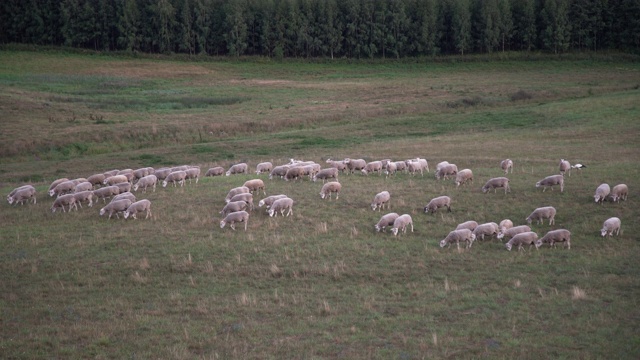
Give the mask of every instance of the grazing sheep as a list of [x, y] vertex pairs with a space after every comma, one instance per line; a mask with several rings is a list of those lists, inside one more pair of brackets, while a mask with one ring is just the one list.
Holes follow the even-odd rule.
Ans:
[[610, 187], [608, 184], [604, 183], [597, 187], [594, 197], [596, 203], [598, 203], [602, 204], [610, 193]]
[[260, 192], [258, 191], [262, 190], [264, 195], [266, 195], [266, 191], [264, 182], [260, 179], [253, 179], [245, 182], [243, 185], [249, 189], [251, 193], [256, 192]]
[[273, 179], [273, 177], [278, 176], [276, 177], [284, 178], [287, 172], [290, 167], [289, 165], [281, 165], [273, 168], [269, 175], [269, 179]]
[[119, 175], [115, 175], [107, 178], [106, 177], [102, 184], [109, 186], [115, 185], [119, 183], [129, 182], [129, 180], [126, 175], [120, 174]]
[[246, 210], [249, 205], [246, 201], [242, 200], [238, 200], [240, 201], [231, 201], [225, 205], [221, 211], [220, 212], [221, 215], [224, 216], [228, 215], [229, 213]]
[[151, 203], [148, 199], [143, 199], [138, 201], [131, 204], [124, 213], [124, 218], [127, 219], [130, 215], [133, 219], [137, 219], [136, 215], [139, 213], [144, 212], [146, 213], [145, 219], [152, 216], [151, 209]]
[[332, 193], [336, 193], [336, 201], [339, 197], [339, 194], [341, 190], [341, 184], [338, 182], [326, 182], [328, 183], [324, 184], [321, 190], [320, 195], [322, 199], [323, 199], [327, 198], [327, 194], [329, 199], [331, 201]]
[[175, 171], [168, 174], [165, 178], [162, 184], [163, 187], [165, 187], [170, 183], [172, 183], [174, 187], [178, 186], [175, 184], [180, 184], [181, 187], [184, 186], [187, 175], [185, 171], [179, 170], [180, 171]]
[[200, 167], [194, 166], [195, 167], [191, 167], [186, 170], [185, 169], [186, 177], [185, 179], [188, 179], [190, 184], [191, 184], [192, 179], [195, 179], [195, 183], [197, 184], [199, 180], [200, 174], [201, 172]]
[[47, 191], [47, 192], [50, 196], [54, 196], [53, 195], [51, 191], [59, 184], [63, 182], [69, 181], [69, 179], [67, 178], [59, 178], [51, 183], [49, 188]]
[[[269, 217], [277, 216], [278, 211], [283, 216], [287, 216], [292, 215], [293, 199], [287, 197], [275, 200], [268, 210]], [[286, 215], [283, 214], [287, 211]]]
[[327, 163], [333, 168], [335, 168], [339, 171], [344, 173], [347, 169], [347, 165], [343, 162], [345, 161], [336, 161], [329, 159], [327, 159], [326, 162]]
[[428, 163], [426, 159], [421, 158], [417, 157], [419, 158], [410, 159], [405, 161], [405, 162], [408, 166], [408, 162], [418, 163], [419, 165], [421, 174], [423, 174], [424, 169], [425, 170], [428, 172], [430, 172]]
[[439, 162], [436, 166], [436, 171], [440, 170], [443, 167], [450, 164], [448, 161], [441, 161], [443, 162]]
[[26, 185], [16, 188], [7, 195], [7, 200], [10, 205], [13, 204], [17, 205], [19, 203], [23, 206], [25, 201], [32, 200], [33, 204], [37, 204], [36, 195], [36, 189], [31, 185]]
[[487, 181], [485, 185], [481, 188], [483, 193], [487, 193], [489, 190], [494, 189], [494, 193], [497, 192], [497, 188], [504, 188], [505, 190], [505, 194], [509, 191], [510, 191], [509, 183], [509, 179], [505, 177], [496, 177], [498, 178], [493, 178]]
[[226, 177], [234, 174], [248, 174], [249, 170], [248, 169], [248, 165], [245, 163], [240, 163], [232, 166], [229, 169], [226, 173]]
[[230, 213], [220, 222], [220, 228], [224, 228], [226, 224], [229, 224], [232, 230], [235, 230], [235, 224], [238, 223], [244, 222], [245, 226], [244, 225], [245, 231], [247, 230], [249, 215], [246, 211], [240, 211], [236, 212]]
[[36, 188], [32, 186], [34, 185], [29, 184], [27, 185], [25, 185], [14, 188], [7, 196], [7, 200], [9, 201], [9, 198], [13, 196], [16, 192], [20, 191], [19, 190], [32, 188], [34, 189]]
[[75, 203], [80, 206], [81, 209], [82, 207], [82, 201], [86, 201], [88, 206], [91, 207], [93, 206], [93, 191], [87, 190], [84, 191], [72, 193], [75, 198]]
[[55, 189], [50, 190], [49, 193], [50, 196], [59, 196], [67, 194], [72, 193], [75, 191], [76, 185], [72, 180], [68, 180], [60, 183], [53, 188]]
[[473, 182], [473, 174], [471, 170], [469, 169], [463, 169], [457, 173], [455, 181], [457, 187], [461, 185], [463, 185], [468, 182]]
[[133, 171], [134, 178], [135, 180], [139, 180], [144, 177], [153, 174], [155, 171], [156, 170], [152, 167], [143, 167], [145, 168], [140, 168]]
[[123, 183], [119, 183], [114, 186], [117, 186], [119, 189], [119, 193], [121, 193], [130, 192], [132, 187], [131, 183], [127, 182]]
[[626, 201], [628, 194], [628, 186], [625, 184], [619, 184], [615, 186], [614, 186], [610, 193], [613, 202], [619, 202], [620, 200], [621, 199]]
[[130, 192], [124, 192], [126, 193], [119, 194], [113, 197], [110, 202], [126, 199], [130, 200], [132, 203], [136, 201], [136, 196]]
[[154, 173], [160, 182], [160, 180], [165, 180], [166, 177], [172, 172], [171, 168], [159, 168], [161, 169], [157, 169]]
[[402, 231], [402, 233], [406, 233], [406, 227], [411, 224], [411, 230], [413, 233], [414, 229], [412, 219], [410, 215], [408, 214], [404, 214], [395, 219], [391, 231], [395, 237], [399, 233], [397, 232]]
[[120, 194], [120, 190], [119, 187], [114, 185], [115, 186], [107, 186], [93, 191], [93, 195], [97, 197], [97, 199], [103, 199], [103, 203], [106, 202], [106, 198], [108, 198]]
[[434, 214], [437, 210], [439, 208], [443, 207], [447, 207], [447, 212], [451, 212], [451, 201], [450, 197], [446, 196], [438, 196], [440, 197], [433, 198], [424, 208], [424, 212], [426, 213], [430, 213]]
[[254, 206], [253, 199], [253, 195], [250, 193], [240, 193], [235, 195], [231, 198], [229, 202], [240, 201], [244, 201], [249, 204], [249, 211], [253, 210]]
[[261, 200], [260, 200], [258, 205], [259, 207], [266, 206], [267, 210], [273, 203], [273, 202], [279, 199], [288, 197], [287, 195], [281, 194], [279, 195], [275, 195], [269, 196]]
[[553, 186], [557, 185], [561, 186], [560, 187], [561, 192], [563, 192], [564, 186], [564, 176], [560, 174], [561, 175], [554, 175], [548, 176], [541, 180], [536, 183], [536, 188], [543, 187], [543, 192], [546, 191], [546, 188], [549, 187], [553, 190]]
[[510, 219], [504, 219], [499, 223], [499, 227], [500, 231], [503, 231], [512, 228], [514, 224], [513, 223]]
[[305, 175], [305, 170], [303, 166], [293, 166], [295, 167], [290, 167], [286, 172], [284, 179], [286, 181], [295, 180], [299, 179]]
[[312, 179], [314, 182], [321, 178], [324, 184], [326, 180], [332, 179], [337, 181], [338, 179], [339, 170], [336, 168], [332, 167], [330, 168], [326, 168], [321, 170], [314, 175]]
[[453, 164], [444, 164], [438, 168], [435, 174], [436, 179], [440, 180], [441, 179], [448, 179], [449, 176], [453, 176], [457, 175], [458, 171], [457, 165]]
[[381, 175], [382, 171], [382, 162], [380, 161], [373, 161], [368, 163], [367, 163], [363, 169], [361, 171], [364, 175], [368, 175], [369, 173], [376, 172], [380, 175]]
[[523, 245], [534, 245], [537, 250], [539, 246], [536, 241], [538, 237], [537, 233], [533, 232], [525, 232], [514, 235], [505, 245], [505, 246], [510, 252], [513, 246], [518, 246], [518, 251], [523, 250]]
[[248, 187], [244, 186], [239, 186], [241, 187], [232, 188], [228, 193], [225, 198], [226, 203], [230, 202], [232, 197], [238, 194], [248, 193], [252, 193]]
[[105, 178], [112, 177], [110, 176], [115, 176], [121, 170], [115, 169], [111, 170], [110, 170], [103, 173], [104, 176], [105, 174]]
[[611, 217], [604, 222], [601, 231], [601, 236], [603, 237], [608, 236], [606, 237], [613, 236], [615, 231], [615, 235], [619, 235], [621, 225], [621, 221], [619, 218], [615, 217]]
[[262, 162], [256, 165], [256, 174], [269, 173], [272, 171], [273, 166], [271, 162]]
[[540, 247], [542, 244], [549, 243], [551, 247], [555, 247], [555, 243], [561, 242], [565, 243], [568, 249], [570, 249], [570, 242], [571, 234], [569, 230], [563, 229], [559, 229], [555, 230], [548, 231], [542, 238], [537, 240], [536, 247]]
[[109, 220], [114, 213], [118, 219], [119, 217], [119, 213], [126, 211], [132, 203], [129, 199], [123, 199], [121, 200], [113, 201], [108, 204], [100, 210], [99, 214], [102, 216], [107, 213], [109, 214]]
[[356, 171], [359, 171], [365, 168], [367, 163], [365, 160], [361, 159], [353, 159], [347, 158], [343, 160], [345, 161], [344, 162], [347, 166], [348, 172], [352, 174]]
[[205, 177], [221, 176], [224, 175], [225, 171], [223, 167], [217, 166], [219, 167], [209, 168], [205, 174]]
[[406, 162], [407, 167], [406, 168], [409, 174], [413, 176], [418, 172], [420, 172], [422, 176], [424, 175], [423, 172], [421, 164], [419, 162], [407, 161]]
[[93, 190], [93, 184], [90, 182], [86, 181], [78, 184], [77, 184], [75, 189], [74, 192], [78, 192], [87, 191]]
[[156, 175], [155, 174], [151, 174], [143, 177], [139, 179], [133, 187], [133, 190], [136, 191], [141, 187], [143, 192], [146, 192], [148, 186], [153, 188], [153, 192], [155, 192], [158, 179]]
[[478, 225], [479, 224], [475, 221], [471, 220], [472, 221], [467, 221], [457, 225], [456, 229], [455, 230], [467, 229], [473, 232]]
[[559, 168], [560, 174], [564, 174], [563, 175], [568, 171], [570, 177], [571, 173], [571, 167], [570, 162], [564, 159], [561, 159], [559, 163]]
[[494, 222], [488, 222], [490, 223], [479, 224], [473, 231], [476, 237], [476, 239], [483, 240], [485, 236], [493, 237], [494, 236], [498, 237], [497, 236], [499, 232], [499, 225]]
[[104, 174], [95, 174], [88, 177], [87, 180], [89, 182], [94, 186], [102, 186], [104, 183], [105, 178], [106, 178]]
[[374, 226], [377, 232], [383, 231], [384, 233], [385, 228], [389, 226], [393, 226], [393, 225], [395, 221], [399, 216], [399, 214], [398, 214], [394, 212], [383, 215], [375, 226]]
[[530, 232], [531, 230], [530, 226], [524, 225], [519, 225], [521, 226], [517, 226], [506, 229], [501, 229], [497, 236], [498, 239], [502, 240], [503, 238], [506, 239], [510, 239], [517, 234], [524, 232]]
[[376, 194], [374, 198], [372, 203], [370, 204], [371, 208], [375, 211], [377, 208], [379, 211], [385, 207], [385, 203], [387, 206], [387, 208], [391, 208], [389, 203], [390, 199], [390, 193], [387, 191], [383, 191], [377, 194]]
[[407, 166], [405, 162], [403, 161], [396, 161], [398, 162], [394, 162], [394, 163], [396, 167], [396, 171], [399, 172], [405, 172], [407, 168]]
[[389, 162], [386, 166], [384, 173], [387, 176], [391, 175], [395, 175], [397, 171], [397, 166], [395, 162]]
[[506, 160], [502, 160], [500, 164], [501, 169], [504, 171], [505, 175], [509, 173], [509, 169], [513, 174], [513, 169], [514, 165], [512, 160], [510, 159], [504, 159]]
[[184, 171], [188, 170], [191, 166], [187, 165], [182, 165], [180, 166], [176, 166], [171, 168], [171, 172], [180, 171]]
[[67, 205], [70, 212], [72, 208], [75, 208], [77, 212], [77, 208], [76, 199], [74, 195], [75, 194], [66, 194], [58, 197], [54, 202], [51, 208], [51, 212], [55, 213], [57, 209], [61, 208], [64, 212], [66, 212], [65, 207]]
[[440, 241], [440, 247], [444, 247], [448, 244], [450, 248], [452, 243], [456, 243], [458, 249], [460, 248], [458, 244], [462, 241], [467, 243], [467, 248], [471, 247], [476, 238], [476, 236], [471, 230], [467, 229], [461, 229], [457, 230], [452, 230], [444, 239]]
[[525, 219], [530, 226], [533, 220], [537, 220], [537, 224], [543, 224], [545, 219], [549, 219], [549, 226], [555, 223], [554, 219], [556, 214], [556, 209], [550, 205], [546, 207], [542, 207], [536, 209]]

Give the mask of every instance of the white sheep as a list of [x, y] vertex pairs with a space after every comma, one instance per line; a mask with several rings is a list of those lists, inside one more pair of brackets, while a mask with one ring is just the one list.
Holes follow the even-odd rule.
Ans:
[[87, 181], [86, 181], [78, 184], [77, 184], [75, 189], [74, 192], [90, 191], [93, 190], [93, 185], [91, 182]]
[[98, 199], [103, 199], [103, 203], [105, 203], [107, 198], [120, 194], [120, 190], [117, 186], [113, 185], [115, 186], [108, 186], [94, 190], [93, 195]]
[[548, 176], [541, 180], [536, 183], [536, 188], [543, 187], [543, 192], [545, 192], [547, 187], [550, 187], [552, 191], [553, 190], [553, 186], [558, 185], [560, 186], [560, 189], [562, 193], [564, 189], [564, 177], [561, 173], [560, 175], [554, 175]]
[[476, 236], [471, 230], [467, 229], [460, 229], [458, 230], [454, 230], [449, 233], [444, 239], [439, 242], [440, 247], [444, 247], [448, 244], [450, 248], [452, 243], [456, 243], [458, 249], [460, 248], [459, 243], [462, 242], [467, 242], [467, 248], [471, 247], [476, 238]]
[[468, 169], [463, 169], [457, 173], [455, 181], [457, 187], [464, 184], [469, 182], [473, 183], [473, 175], [472, 170]]
[[185, 171], [191, 167], [188, 165], [179, 165], [181, 166], [176, 166], [171, 168], [171, 172], [180, 171]]
[[615, 231], [615, 235], [619, 235], [621, 226], [621, 221], [619, 218], [615, 217], [611, 217], [604, 222], [601, 231], [601, 236], [603, 237], [608, 236], [606, 237], [613, 236]]
[[532, 221], [536, 220], [538, 224], [544, 224], [544, 219], [549, 219], [549, 226], [555, 223], [556, 208], [549, 206], [546, 207], [541, 207], [536, 209], [526, 218], [527, 224], [531, 225]]
[[221, 215], [224, 216], [228, 215], [229, 213], [246, 210], [249, 205], [246, 201], [240, 200], [238, 201], [231, 201], [225, 205], [221, 211], [220, 212]]
[[269, 173], [272, 171], [273, 166], [271, 162], [262, 162], [256, 165], [256, 174]]
[[196, 166], [192, 166], [185, 170], [186, 175], [185, 179], [189, 181], [190, 185], [192, 183], [192, 179], [196, 179], [195, 180], [196, 185], [198, 183], [201, 171], [200, 167]]
[[75, 192], [76, 184], [73, 180], [69, 180], [60, 183], [53, 188], [55, 189], [50, 190], [49, 193], [50, 196], [59, 196]]
[[448, 161], [441, 161], [443, 162], [439, 162], [436, 166], [436, 171], [440, 170], [443, 167], [450, 164]]
[[305, 175], [305, 171], [304, 166], [295, 166], [287, 169], [284, 179], [286, 181], [294, 180], [294, 181], [301, 178]]
[[483, 187], [482, 188], [482, 193], [486, 193], [492, 189], [494, 189], [494, 193], [497, 192], [497, 188], [504, 188], [505, 190], [505, 195], [509, 190], [510, 192], [509, 179], [505, 177], [496, 177], [498, 178], [493, 178], [487, 181]]
[[[292, 215], [293, 199], [287, 197], [285, 198], [278, 199], [273, 202], [268, 211], [269, 217], [277, 216], [278, 211], [283, 216], [287, 216]], [[285, 215], [285, 211], [288, 213]]]
[[509, 173], [509, 169], [513, 174], [513, 169], [514, 165], [512, 160], [510, 159], [504, 159], [506, 160], [502, 160], [500, 164], [501, 169], [504, 171], [505, 175]]
[[237, 212], [229, 213], [220, 223], [220, 228], [224, 228], [226, 224], [229, 224], [232, 230], [235, 230], [235, 224], [244, 222], [245, 226], [244, 227], [246, 232], [248, 226], [249, 214], [245, 211], [239, 211]]
[[114, 169], [104, 172], [103, 174], [105, 177], [106, 178], [116, 175], [120, 170], [118, 169]]
[[523, 245], [534, 245], [537, 250], [539, 246], [536, 241], [538, 237], [537, 233], [533, 232], [525, 232], [514, 235], [505, 245], [505, 246], [510, 252], [513, 246], [518, 246], [518, 251], [523, 250]]
[[70, 181], [69, 180], [68, 178], [61, 178], [57, 179], [51, 183], [49, 188], [47, 191], [47, 192], [50, 196], [54, 196], [55, 194], [54, 195], [51, 191], [59, 184], [66, 181]]
[[475, 221], [471, 220], [469, 221], [468, 221], [458, 224], [455, 230], [467, 229], [473, 232], [478, 225], [479, 224]]
[[126, 175], [122, 174], [118, 174], [120, 175], [116, 175], [109, 177], [105, 178], [103, 182], [104, 185], [110, 186], [115, 185], [119, 183], [129, 182], [129, 178]]
[[91, 207], [93, 206], [93, 191], [87, 190], [84, 191], [72, 193], [75, 198], [75, 203], [81, 207], [82, 209], [82, 201], [86, 201], [88, 206]]
[[269, 196], [259, 201], [258, 205], [259, 207], [266, 206], [266, 210], [267, 209], [273, 204], [273, 202], [279, 199], [288, 197], [289, 196], [282, 194], [278, 194], [280, 195], [275, 195]]
[[596, 203], [598, 203], [602, 204], [610, 193], [611, 192], [610, 187], [608, 184], [604, 183], [597, 187], [594, 197]]
[[131, 169], [123, 169], [125, 170], [121, 170], [115, 175], [122, 175], [126, 177], [128, 182], [133, 182], [133, 180], [135, 177], [133, 171], [135, 170]]
[[249, 193], [240, 193], [235, 195], [231, 198], [229, 202], [240, 201], [244, 201], [249, 204], [249, 211], [253, 210], [254, 206], [253, 199], [253, 194]]
[[406, 233], [406, 227], [411, 224], [411, 230], [413, 233], [414, 229], [412, 219], [410, 215], [408, 214], [404, 214], [395, 219], [391, 231], [395, 237], [398, 233], [400, 230], [402, 233]]
[[328, 168], [322, 169], [314, 175], [312, 179], [314, 182], [321, 178], [324, 184], [326, 180], [332, 179], [336, 181], [338, 180], [339, 169], [332, 167]]
[[348, 172], [352, 174], [356, 171], [359, 171], [365, 168], [367, 163], [365, 160], [361, 159], [353, 159], [347, 158], [343, 160], [345, 161], [344, 162], [347, 166]]
[[419, 162], [407, 161], [406, 162], [406, 168], [409, 174], [413, 176], [418, 172], [420, 172], [422, 176], [424, 176], [423, 172], [423, 168]]
[[499, 224], [500, 231], [504, 231], [513, 227], [514, 226], [513, 222], [509, 219], [503, 219]]
[[248, 166], [246, 163], [241, 163], [231, 166], [229, 169], [226, 173], [226, 177], [234, 174], [247, 174], [249, 173]]
[[626, 201], [628, 194], [628, 186], [625, 184], [619, 184], [615, 186], [611, 189], [610, 195], [611, 197], [613, 202], [619, 202], [620, 200], [621, 199]]
[[382, 162], [380, 161], [371, 161], [373, 162], [368, 162], [365, 166], [361, 171], [363, 174], [368, 175], [369, 173], [376, 172], [380, 175], [381, 175], [382, 171]]
[[448, 176], [453, 176], [457, 175], [458, 171], [458, 169], [457, 165], [453, 164], [444, 164], [437, 169], [435, 175], [436, 179], [440, 180], [441, 179], [447, 179], [450, 177]]
[[54, 202], [51, 208], [51, 211], [55, 214], [56, 210], [61, 208], [64, 212], [66, 212], [65, 207], [67, 205], [70, 212], [73, 207], [77, 210], [76, 198], [75, 200], [74, 194], [66, 194], [58, 197]]
[[218, 167], [209, 168], [205, 174], [205, 177], [221, 176], [225, 174], [225, 171], [223, 167], [218, 166]]
[[184, 186], [186, 177], [187, 177], [187, 173], [184, 171], [180, 170], [178, 171], [174, 171], [168, 174], [165, 178], [162, 184], [163, 187], [165, 187], [170, 183], [175, 187], [179, 184], [181, 185], [179, 186]]
[[100, 217], [107, 213], [109, 214], [109, 220], [114, 213], [118, 219], [119, 217], [119, 213], [126, 211], [132, 203], [129, 199], [120, 199], [122, 200], [113, 201], [109, 203], [99, 211]]
[[225, 198], [226, 203], [230, 202], [232, 197], [238, 194], [249, 193], [251, 192], [249, 188], [245, 186], [239, 186], [241, 187], [232, 188], [227, 194]]
[[473, 231], [476, 237], [476, 239], [483, 240], [485, 236], [493, 237], [494, 236], [498, 237], [497, 236], [499, 232], [499, 225], [494, 222], [489, 222], [487, 223], [479, 224]]
[[410, 162], [418, 163], [420, 166], [420, 172], [423, 174], [424, 169], [425, 170], [428, 172], [430, 172], [428, 163], [426, 159], [421, 158], [417, 157], [419, 158], [410, 159], [405, 161], [405, 163]]
[[277, 176], [277, 177], [284, 178], [287, 172], [290, 167], [289, 165], [280, 165], [273, 168], [269, 175], [269, 179], [272, 179]]
[[332, 193], [336, 193], [336, 201], [339, 197], [339, 194], [341, 190], [341, 184], [338, 182], [326, 182], [328, 183], [324, 184], [320, 192], [320, 195], [322, 199], [329, 198], [331, 201]]
[[407, 166], [405, 162], [403, 161], [398, 161], [394, 163], [396, 167], [396, 171], [399, 172], [406, 172]]
[[262, 190], [264, 195], [266, 195], [266, 190], [264, 182], [260, 179], [250, 179], [252, 180], [248, 180], [242, 185], [248, 188], [252, 194], [254, 192], [260, 192], [258, 191]]
[[386, 166], [384, 173], [386, 176], [395, 175], [397, 171], [397, 166], [395, 162], [389, 162]]
[[136, 196], [130, 192], [124, 192], [126, 193], [119, 194], [113, 197], [110, 202], [126, 199], [130, 200], [132, 203], [136, 202]]
[[127, 182], [123, 182], [125, 183], [119, 183], [115, 185], [119, 189], [119, 193], [121, 193], [130, 192], [132, 187], [131, 183]]
[[559, 168], [560, 174], [564, 174], [563, 175], [568, 171], [570, 177], [571, 173], [571, 167], [570, 162], [564, 159], [561, 159], [559, 163]]
[[150, 174], [139, 179], [133, 187], [133, 190], [136, 191], [141, 187], [143, 192], [147, 192], [146, 191], [148, 187], [152, 187], [153, 188], [153, 192], [155, 192], [158, 179], [156, 175], [154, 174]]
[[336, 161], [329, 159], [327, 159], [326, 162], [327, 163], [333, 168], [335, 168], [339, 171], [344, 173], [347, 169], [347, 165], [343, 162], [345, 161]]
[[102, 186], [105, 178], [105, 175], [101, 173], [97, 174], [95, 174], [88, 177], [87, 180], [89, 182], [94, 186]]
[[155, 171], [156, 170], [152, 167], [145, 167], [143, 168], [138, 168], [140, 169], [133, 170], [134, 180], [139, 180], [144, 177], [154, 173]]
[[394, 212], [383, 215], [375, 226], [374, 226], [377, 232], [384, 231], [386, 227], [391, 226], [393, 226], [394, 222], [399, 216], [399, 214], [398, 214]]
[[124, 213], [124, 218], [127, 219], [130, 215], [133, 219], [137, 219], [136, 215], [139, 213], [144, 212], [146, 213], [145, 220], [151, 216], [152, 216], [151, 209], [151, 203], [148, 199], [143, 199], [138, 201], [131, 204]]
[[160, 182], [160, 180], [165, 180], [166, 177], [172, 172], [171, 168], [159, 168], [161, 169], [157, 169], [154, 173]]
[[563, 229], [559, 229], [555, 230], [551, 230], [541, 238], [536, 241], [536, 247], [540, 247], [542, 244], [549, 243], [551, 247], [555, 247], [555, 244], [559, 242], [564, 242], [569, 250], [570, 248], [570, 242], [571, 234], [569, 230]]
[[424, 212], [426, 213], [430, 213], [434, 214], [437, 210], [439, 208], [445, 207], [447, 208], [447, 212], [451, 212], [451, 198], [447, 196], [440, 196], [430, 200], [430, 201], [424, 208]]
[[31, 185], [25, 185], [14, 189], [7, 196], [7, 200], [9, 204], [16, 204], [21, 203], [21, 205], [24, 205], [24, 202], [31, 200], [35, 204], [37, 203], [36, 196], [36, 189]]
[[530, 232], [531, 230], [530, 226], [524, 225], [519, 225], [521, 226], [517, 226], [505, 229], [501, 229], [497, 236], [498, 239], [502, 240], [503, 238], [506, 239], [510, 239], [515, 235], [524, 232]]
[[389, 202], [390, 200], [390, 193], [387, 191], [383, 191], [377, 194], [376, 194], [371, 204], [370, 203], [371, 209], [375, 211], [377, 208], [379, 211], [382, 209], [387, 205], [387, 208], [390, 208]]

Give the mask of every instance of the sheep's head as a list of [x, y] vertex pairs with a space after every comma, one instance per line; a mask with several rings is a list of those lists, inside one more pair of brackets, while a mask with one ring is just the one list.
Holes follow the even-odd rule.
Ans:
[[602, 228], [601, 231], [601, 236], [604, 237], [607, 235], [607, 230], [606, 228]]
[[439, 244], [441, 248], [445, 247], [447, 243], [446, 239], [444, 239], [440, 241]]
[[106, 208], [102, 208], [100, 211], [100, 216], [103, 216], [106, 212]]
[[53, 189], [48, 192], [50, 196], [54, 196], [55, 194], [55, 190]]
[[168, 181], [164, 180], [162, 184], [163, 187], [166, 187], [168, 185]]
[[375, 211], [377, 207], [377, 204], [375, 203], [371, 203], [371, 207], [373, 211], [374, 210]]
[[505, 246], [509, 252], [510, 250], [511, 252], [512, 246], [512, 244], [510, 243], [506, 243]]
[[500, 239], [504, 238], [504, 234], [505, 235], [503, 231], [501, 231], [497, 234], [497, 238]]
[[226, 222], [227, 221], [223, 220], [221, 221], [220, 222], [220, 228], [224, 228], [226, 224]]
[[538, 181], [535, 186], [537, 187], [535, 188], [539, 188], [541, 185], [541, 181]]
[[542, 246], [543, 243], [541, 239], [539, 239], [535, 241], [535, 244], [536, 248], [540, 248], [538, 247]]
[[124, 214], [124, 218], [127, 219], [129, 217], [131, 213], [129, 211], [125, 211]]
[[395, 227], [391, 229], [391, 233], [392, 232], [394, 236], [397, 236], [398, 232], [398, 228]]

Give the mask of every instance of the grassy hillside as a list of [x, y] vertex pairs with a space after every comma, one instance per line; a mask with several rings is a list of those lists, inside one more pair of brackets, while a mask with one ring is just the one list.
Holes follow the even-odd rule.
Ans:
[[[479, 358], [637, 358], [640, 352], [638, 299], [640, 286], [638, 205], [640, 142], [640, 65], [634, 62], [600, 60], [345, 64], [274, 63], [257, 60], [196, 62], [51, 53], [3, 51], [0, 55], [0, 186], [5, 194], [18, 185], [33, 183], [39, 191], [37, 205], [0, 206], [0, 273], [0, 349], [6, 358], [346, 358], [350, 359]], [[457, 188], [452, 181], [436, 181], [432, 171], [421, 176], [339, 175], [343, 188], [339, 200], [322, 201], [318, 194], [322, 185], [308, 180], [289, 182], [256, 174], [201, 179], [198, 183], [135, 194], [152, 201], [153, 219], [124, 220], [99, 217], [99, 206], [63, 214], [49, 211], [53, 200], [44, 193], [53, 179], [83, 177], [113, 169], [190, 164], [206, 169], [246, 161], [253, 170], [258, 162], [287, 163], [291, 157], [325, 164], [326, 158], [406, 159], [425, 157], [433, 168], [443, 159], [474, 171], [474, 184]], [[437, 244], [461, 221], [498, 222], [507, 217], [520, 226], [535, 207], [556, 206], [556, 225], [531, 225], [541, 237], [550, 229], [565, 228], [572, 232], [571, 250], [544, 248], [508, 252], [498, 239], [477, 241], [470, 250], [442, 249]], [[285, 193], [295, 200], [293, 216], [269, 218], [261, 208], [251, 213], [247, 231], [218, 227], [226, 192], [257, 176], [265, 181], [268, 195]], [[411, 214], [416, 231], [395, 237], [372, 229], [382, 214], [368, 207], [375, 194], [385, 189], [392, 193], [391, 211]], [[560, 157], [589, 166], [566, 177], [565, 192], [535, 189], [535, 182], [556, 172]], [[510, 193], [483, 194], [479, 189], [489, 178], [503, 175], [498, 164], [506, 157], [515, 161]], [[594, 204], [594, 189], [604, 181], [612, 186], [626, 182], [631, 192], [627, 202]], [[439, 194], [452, 197], [452, 213], [423, 214], [422, 207]], [[607, 239], [598, 234], [604, 220], [612, 216], [622, 219], [621, 236]]]

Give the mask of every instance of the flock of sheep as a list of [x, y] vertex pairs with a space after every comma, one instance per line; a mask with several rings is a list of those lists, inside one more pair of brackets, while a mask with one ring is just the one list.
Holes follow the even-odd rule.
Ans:
[[[162, 182], [162, 186], [183, 186], [187, 180], [198, 182], [200, 175], [200, 167], [184, 165], [175, 167], [155, 169], [148, 167], [137, 169], [113, 170], [83, 178], [72, 179], [62, 178], [54, 181], [49, 187], [48, 194], [56, 197], [51, 207], [51, 212], [78, 210], [84, 201], [90, 207], [101, 198], [106, 205], [100, 210], [100, 216], [108, 214], [109, 219], [114, 215], [123, 214], [124, 219], [145, 213], [145, 219], [151, 216], [151, 202], [146, 199], [137, 200], [132, 191], [152, 189], [155, 193], [157, 183]], [[334, 193], [337, 201], [342, 187], [338, 179], [339, 174], [360, 172], [364, 175], [375, 173], [388, 177], [402, 171], [413, 175], [430, 171], [428, 163], [425, 159], [418, 158], [395, 162], [388, 159], [368, 162], [362, 159], [347, 159], [341, 161], [327, 160], [328, 167], [324, 169], [316, 162], [294, 160], [275, 167], [269, 162], [259, 163], [256, 167], [256, 175], [267, 174], [269, 179], [279, 178], [290, 182], [306, 177], [313, 181], [322, 180], [323, 184], [320, 193], [322, 199], [331, 198]], [[550, 206], [535, 209], [526, 219], [528, 225], [515, 226], [511, 220], [506, 219], [498, 224], [492, 222], [481, 224], [471, 220], [461, 223], [438, 244], [442, 247], [456, 243], [458, 250], [462, 241], [469, 249], [475, 240], [490, 237], [508, 240], [505, 246], [509, 251], [516, 245], [520, 251], [524, 245], [539, 247], [544, 244], [564, 243], [569, 250], [571, 232], [565, 229], [551, 230], [541, 238], [529, 227], [534, 220], [541, 224], [546, 218], [550, 225], [554, 224], [556, 209]], [[254, 209], [253, 196], [261, 191], [266, 197], [259, 201], [259, 207], [265, 206], [269, 217], [293, 215], [294, 200], [284, 194], [267, 196], [264, 181], [260, 179], [253, 179], [245, 182], [242, 186], [230, 189], [225, 199], [226, 204], [220, 212], [224, 219], [219, 223], [222, 229], [228, 224], [234, 231], [236, 223], [243, 223], [246, 232], [250, 213]], [[374, 227], [377, 232], [384, 232], [388, 226], [395, 237], [399, 233], [406, 233], [408, 226], [413, 233], [413, 222], [410, 215], [391, 212], [383, 215]], [[452, 176], [457, 186], [473, 182], [473, 172], [469, 169], [458, 170], [456, 165], [444, 161], [436, 165], [435, 174], [436, 179], [447, 179]], [[564, 178], [571, 170], [585, 168], [580, 164], [572, 165], [562, 158], [559, 164], [559, 174], [546, 177], [535, 184], [545, 190], [557, 186], [564, 192]], [[602, 204], [605, 200], [616, 202], [627, 199], [628, 187], [623, 183], [610, 188], [609, 184], [602, 184], [596, 189], [594, 197], [596, 203]], [[514, 162], [507, 158], [499, 164], [506, 176], [489, 179], [482, 187], [483, 193], [504, 188], [505, 193], [510, 192], [508, 174], [513, 172]], [[36, 203], [36, 189], [30, 184], [13, 189], [7, 196], [9, 204]], [[226, 176], [249, 173], [249, 167], [245, 162], [231, 166], [226, 172], [221, 166], [208, 169], [204, 176]], [[432, 199], [424, 208], [424, 213], [434, 213], [442, 207], [451, 213], [451, 197], [439, 196]], [[616, 216], [605, 221], [601, 230], [601, 236], [619, 235], [621, 222]], [[387, 190], [375, 195], [371, 203], [371, 209], [380, 211], [389, 206], [391, 195]]]

